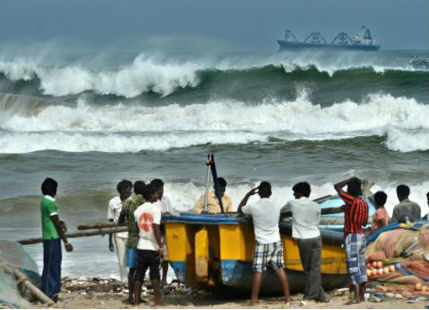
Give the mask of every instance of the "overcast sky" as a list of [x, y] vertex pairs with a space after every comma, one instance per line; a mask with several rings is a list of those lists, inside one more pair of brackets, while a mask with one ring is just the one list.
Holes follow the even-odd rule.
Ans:
[[244, 49], [273, 50], [277, 48], [275, 40], [282, 38], [284, 29], [290, 29], [299, 39], [303, 39], [312, 31], [320, 31], [328, 42], [340, 31], [344, 31], [352, 35], [358, 31], [363, 24], [369, 27], [378, 43], [385, 49], [429, 49], [429, 0], [400, 1], [396, 0], [295, 0], [291, 1], [281, 0], [126, 0], [75, 0], [71, 1], [55, 0], [0, 0], [0, 42], [26, 40], [42, 41], [67, 37], [77, 39], [95, 45], [106, 45], [128, 38], [171, 38], [177, 36], [202, 37], [215, 40], [230, 42]]

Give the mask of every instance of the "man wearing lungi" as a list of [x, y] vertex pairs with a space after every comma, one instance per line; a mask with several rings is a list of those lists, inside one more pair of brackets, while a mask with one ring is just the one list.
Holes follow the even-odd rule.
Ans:
[[[352, 304], [359, 303], [365, 300], [364, 295], [366, 288], [367, 277], [365, 257], [366, 241], [363, 230], [368, 221], [368, 203], [360, 197], [362, 194], [362, 181], [355, 176], [349, 179], [338, 183], [334, 185], [335, 189], [346, 205], [342, 207], [344, 214], [344, 235], [346, 251], [347, 267], [354, 294], [354, 298], [347, 303]], [[342, 190], [347, 184], [347, 191]]]

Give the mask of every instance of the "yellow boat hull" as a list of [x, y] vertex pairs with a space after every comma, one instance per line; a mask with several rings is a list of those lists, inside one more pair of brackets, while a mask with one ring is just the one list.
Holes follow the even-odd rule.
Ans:
[[[244, 219], [222, 215], [183, 215], [179, 217], [169, 217], [165, 218], [166, 240], [169, 255], [168, 259], [171, 263], [179, 280], [193, 287], [223, 286], [243, 290], [250, 290], [253, 276], [252, 265], [255, 242], [253, 227], [250, 221]], [[322, 264], [321, 268], [323, 287], [328, 290], [347, 285], [347, 275], [345, 253], [341, 245], [342, 236], [338, 233], [326, 232], [322, 231], [323, 246], [322, 251]], [[291, 236], [290, 224], [281, 224], [280, 228], [284, 251], [285, 270], [289, 279], [291, 292], [303, 291], [305, 284], [305, 276], [300, 259], [297, 243]], [[272, 270], [268, 270], [264, 277], [262, 291], [266, 293], [281, 293], [281, 288]]]

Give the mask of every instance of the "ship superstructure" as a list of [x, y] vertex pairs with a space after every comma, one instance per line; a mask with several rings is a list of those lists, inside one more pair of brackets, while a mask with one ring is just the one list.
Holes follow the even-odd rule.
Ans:
[[326, 48], [331, 49], [350, 50], [371, 51], [376, 51], [380, 49], [380, 45], [377, 45], [372, 37], [369, 29], [362, 25], [361, 32], [350, 38], [348, 34], [344, 32], [340, 32], [329, 44], [319, 32], [312, 32], [304, 41], [300, 42], [290, 30], [286, 30], [284, 40], [277, 40], [281, 50], [317, 49], [322, 49]]

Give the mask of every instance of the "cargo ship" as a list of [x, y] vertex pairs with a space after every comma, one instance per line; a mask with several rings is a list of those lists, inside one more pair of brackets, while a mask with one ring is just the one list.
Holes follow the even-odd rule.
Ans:
[[329, 44], [319, 32], [313, 32], [302, 42], [297, 40], [297, 39], [290, 30], [285, 30], [285, 38], [282, 40], [277, 40], [281, 51], [290, 50], [298, 50], [309, 49], [316, 50], [321, 49], [344, 50], [367, 51], [378, 51], [381, 46], [376, 44], [374, 39], [372, 38], [370, 30], [364, 26], [362, 26], [361, 31], [352, 38], [345, 32], [340, 32]]

